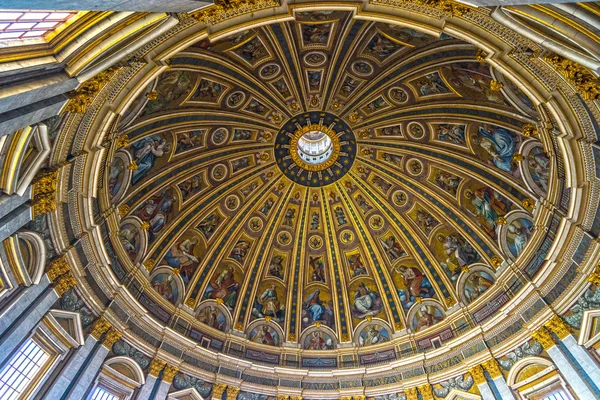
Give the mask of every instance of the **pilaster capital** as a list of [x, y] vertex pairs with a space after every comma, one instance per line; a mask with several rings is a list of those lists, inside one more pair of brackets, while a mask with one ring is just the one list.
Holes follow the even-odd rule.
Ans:
[[558, 315], [554, 315], [554, 317], [545, 323], [545, 327], [546, 327], [556, 334], [561, 340], [565, 338], [571, 334], [570, 328], [568, 324]]
[[102, 335], [103, 334], [111, 328], [111, 327], [110, 323], [103, 318], [105, 317], [100, 317], [93, 323], [90, 334], [97, 340], [99, 340]]
[[69, 270], [67, 272], [58, 277], [53, 283], [53, 287], [59, 297], [60, 297], [66, 292], [76, 285], [77, 283], [76, 279], [73, 276]]
[[598, 272], [592, 272], [588, 277], [588, 281], [592, 283], [592, 284], [596, 286], [600, 286], [600, 273]]
[[173, 380], [175, 376], [179, 371], [179, 368], [174, 366], [168, 365], [167, 364], [164, 368], [162, 380], [170, 384]]
[[235, 400], [240, 390], [240, 388], [239, 387], [229, 386], [226, 388], [227, 400]]
[[112, 327], [106, 332], [102, 345], [111, 350], [114, 344], [114, 343], [121, 339], [122, 335], [121, 333], [116, 330]]
[[483, 363], [482, 364], [482, 365], [488, 372], [492, 378], [493, 379], [503, 376], [500, 366], [498, 362], [495, 358], [491, 358], [491, 359]]
[[301, 396], [290, 396], [290, 400], [303, 400], [303, 397]]
[[161, 370], [165, 367], [166, 363], [166, 362], [156, 358], [153, 358], [148, 368], [148, 373], [154, 377], [158, 377], [160, 373]]
[[361, 395], [357, 396], [353, 396], [353, 400], [366, 400], [366, 396], [364, 395]]
[[417, 388], [409, 388], [405, 390], [406, 399], [409, 400], [418, 400], [418, 393]]
[[276, 400], [289, 400], [289, 395], [277, 395], [276, 398]]
[[222, 383], [214, 383], [213, 386], [211, 396], [213, 398], [221, 399], [223, 394], [225, 391], [227, 387], [227, 385]]
[[477, 365], [469, 369], [468, 371], [471, 375], [473, 378], [476, 385], [482, 384], [487, 382], [486, 377], [485, 379], [484, 371], [481, 365]]
[[418, 387], [420, 393], [423, 400], [434, 400], [433, 392], [432, 389], [431, 385], [428, 383]]
[[54, 282], [57, 278], [66, 273], [70, 271], [70, 267], [68, 263], [65, 255], [63, 255], [53, 259], [46, 264], [46, 273], [50, 282]]
[[536, 331], [531, 334], [532, 338], [541, 344], [544, 349], [548, 349], [556, 345], [554, 338], [552, 335], [550, 330], [543, 326]]

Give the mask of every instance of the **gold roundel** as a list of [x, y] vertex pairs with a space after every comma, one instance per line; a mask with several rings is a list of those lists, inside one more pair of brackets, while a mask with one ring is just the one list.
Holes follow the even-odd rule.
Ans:
[[[316, 172], [319, 171], [324, 171], [330, 167], [338, 160], [341, 148], [340, 141], [335, 131], [327, 126], [320, 124], [313, 124], [309, 125], [303, 126], [295, 131], [290, 141], [289, 151], [292, 158], [296, 165], [308, 171]], [[317, 164], [311, 164], [302, 159], [298, 153], [299, 140], [305, 135], [313, 132], [319, 132], [328, 136], [331, 141], [331, 154], [327, 160]]]

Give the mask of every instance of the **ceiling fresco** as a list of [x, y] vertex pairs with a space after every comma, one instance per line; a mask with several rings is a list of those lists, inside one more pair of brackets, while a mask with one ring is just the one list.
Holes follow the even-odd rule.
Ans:
[[[117, 205], [121, 218], [110, 234], [113, 250], [125, 270], [141, 269], [147, 279], [137, 287], [137, 299], [164, 323], [183, 310], [195, 319], [196, 338], [206, 336], [217, 342], [232, 332], [262, 349], [294, 344], [308, 351], [329, 351], [341, 347], [389, 346], [405, 335], [420, 335], [419, 347], [433, 347], [427, 333], [442, 332], [448, 338], [476, 323], [461, 308], [491, 300], [494, 291], [506, 291], [512, 282], [495, 282], [506, 263], [533, 252], [544, 228], [536, 223], [532, 213], [534, 202], [548, 193], [553, 167], [542, 142], [526, 128], [537, 118], [534, 106], [518, 87], [481, 60], [474, 46], [444, 34], [437, 38], [409, 28], [351, 18], [349, 12], [297, 12], [294, 20], [242, 31], [216, 41], [203, 40], [173, 56], [169, 68], [151, 81], [119, 120], [120, 146], [112, 147], [101, 183], [103, 201]], [[314, 152], [325, 161], [306, 161], [298, 151], [298, 143], [313, 143]]]

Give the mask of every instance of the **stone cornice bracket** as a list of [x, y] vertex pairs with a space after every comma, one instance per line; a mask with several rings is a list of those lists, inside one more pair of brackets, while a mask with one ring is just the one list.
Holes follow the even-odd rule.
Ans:
[[550, 330], [543, 326], [531, 334], [532, 338], [542, 345], [542, 347], [546, 350], [556, 345], [554, 338]]
[[226, 399], [229, 400], [233, 400], [237, 399], [237, 396], [240, 390], [240, 387], [228, 386], [226, 390]]
[[45, 271], [48, 277], [49, 281], [53, 283], [61, 276], [65, 274], [70, 271], [70, 267], [67, 260], [65, 254], [55, 258], [48, 262], [46, 265]]
[[555, 54], [544, 58], [550, 65], [568, 81], [585, 100], [595, 100], [600, 98], [600, 80], [591, 71], [579, 64], [564, 57]]
[[116, 330], [112, 327], [106, 332], [102, 344], [105, 347], [110, 350], [117, 341], [121, 339], [122, 335], [121, 333]]
[[434, 400], [434, 397], [432, 387], [429, 383], [417, 387], [421, 395], [422, 400]]
[[593, 272], [588, 276], [587, 280], [593, 284], [591, 285], [600, 286], [600, 263], [598, 263], [595, 268], [594, 272]]
[[280, 0], [216, 0], [214, 5], [203, 8], [197, 12], [193, 13], [192, 16], [201, 23], [214, 25], [218, 23], [244, 14], [251, 13], [267, 9], [281, 6]]
[[471, 375], [473, 378], [476, 385], [482, 384], [487, 382], [485, 376], [483, 367], [481, 365], [477, 365], [467, 370]]
[[64, 109], [65, 111], [82, 114], [86, 112], [88, 106], [104, 86], [111, 80], [114, 75], [121, 67], [110, 67], [88, 80], [82, 83], [82, 85], [77, 89], [68, 93], [70, 99]]
[[38, 173], [33, 182], [32, 187], [32, 194], [33, 204], [32, 206], [34, 218], [39, 215], [48, 213], [54, 211], [56, 208], [56, 200], [55, 200], [58, 183], [58, 170], [53, 171], [45, 171]]
[[544, 326], [556, 334], [561, 340], [571, 334], [570, 328], [568, 324], [558, 315], [553, 315], [555, 316], [545, 323]]
[[409, 388], [405, 390], [406, 399], [409, 400], [418, 400], [418, 392], [417, 388]]
[[502, 371], [498, 362], [495, 358], [491, 358], [491, 359], [483, 363], [482, 364], [483, 368], [485, 368], [493, 379], [495, 379], [503, 376]]
[[111, 328], [111, 326], [109, 322], [104, 319], [104, 317], [100, 316], [93, 324], [90, 333], [96, 340], [99, 340], [101, 336]]
[[166, 365], [166, 362], [161, 360], [157, 358], [153, 358], [148, 368], [148, 373], [156, 378], [158, 377], [160, 373]]
[[176, 374], [179, 372], [179, 368], [174, 366], [170, 365], [167, 364], [164, 368], [163, 372], [163, 376], [162, 380], [167, 383], [171, 384]]
[[223, 394], [225, 391], [227, 387], [227, 385], [222, 383], [217, 383], [217, 382], [213, 384], [213, 386], [211, 396], [211, 398], [216, 398], [221, 399]]
[[430, 7], [446, 13], [449, 17], [461, 16], [472, 10], [472, 8], [464, 4], [449, 0], [417, 0], [413, 1], [399, 0], [370, 0], [370, 4], [393, 6], [398, 6], [403, 4], [415, 4]]

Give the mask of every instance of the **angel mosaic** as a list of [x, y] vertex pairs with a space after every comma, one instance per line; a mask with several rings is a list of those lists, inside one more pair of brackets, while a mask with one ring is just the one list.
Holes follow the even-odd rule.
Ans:
[[139, 210], [134, 214], [137, 216], [143, 221], [147, 222], [149, 225], [148, 231], [150, 240], [153, 240], [154, 236], [162, 230], [168, 221], [169, 217], [173, 210], [176, 204], [177, 198], [173, 193], [172, 190], [165, 190], [158, 194], [153, 196], [146, 200]]
[[311, 272], [311, 277], [310, 282], [326, 282], [325, 273], [325, 269], [323, 260], [323, 256], [309, 256], [309, 265]]
[[437, 139], [441, 141], [453, 144], [465, 146], [466, 140], [465, 135], [466, 125], [462, 124], [440, 124], [436, 126], [436, 131]]
[[183, 152], [189, 150], [193, 149], [202, 145], [204, 138], [205, 130], [195, 130], [188, 132], [182, 132], [177, 134], [177, 142], [176, 149], [175, 153], [178, 154]]
[[490, 237], [496, 238], [496, 231], [498, 218], [507, 214], [511, 208], [511, 203], [503, 196], [492, 188], [486, 186], [482, 186], [474, 190], [469, 189], [465, 190], [464, 195], [466, 199], [470, 201], [475, 211], [468, 209], [466, 210], [481, 221], [481, 225]]
[[426, 275], [419, 268], [402, 265], [394, 268], [393, 271], [401, 275], [403, 283], [403, 288], [397, 290], [404, 309], [407, 310], [417, 301], [417, 298], [432, 298], [435, 293], [431, 283]]
[[374, 290], [363, 282], [360, 282], [354, 291], [352, 299], [353, 302], [351, 307], [352, 315], [356, 318], [364, 318], [368, 316], [374, 316], [380, 313], [383, 308], [383, 304], [380, 295]]
[[434, 180], [438, 187], [439, 187], [446, 192], [454, 196], [456, 195], [459, 186], [463, 179], [460, 177], [445, 171], [439, 171], [434, 175]]
[[366, 45], [365, 52], [369, 55], [375, 57], [378, 61], [383, 61], [390, 56], [396, 52], [404, 47], [404, 46], [397, 43], [382, 34], [378, 32], [371, 39]]
[[135, 142], [131, 146], [134, 162], [137, 167], [133, 172], [132, 177], [132, 184], [135, 185], [145, 177], [147, 176], [154, 166], [158, 159], [168, 155], [171, 150], [171, 143], [169, 143], [163, 138], [157, 135], [152, 135]]
[[254, 316], [260, 318], [269, 316], [278, 322], [283, 322], [285, 315], [284, 310], [284, 306], [281, 302], [275, 284], [271, 284], [264, 289], [256, 298], [252, 312]]
[[495, 127], [490, 130], [480, 126], [477, 134], [471, 137], [471, 144], [483, 150], [487, 163], [507, 173], [512, 174], [516, 169], [516, 164], [513, 159], [514, 155], [517, 150], [518, 139], [514, 134], [503, 128]]
[[268, 270], [268, 275], [279, 278], [279, 279], [283, 279], [284, 269], [283, 263], [284, 261], [284, 256], [280, 255], [274, 255], [271, 259], [269, 263]]
[[325, 325], [334, 328], [334, 314], [332, 301], [322, 294], [321, 289], [314, 289], [306, 298], [302, 306], [302, 326], [306, 327], [316, 322], [319, 322]]
[[346, 257], [351, 275], [352, 278], [363, 275], [367, 275], [367, 270], [361, 255], [360, 253], [356, 253], [352, 254], [346, 254]]
[[457, 280], [462, 268], [479, 261], [481, 257], [478, 252], [474, 249], [470, 243], [460, 236], [456, 234], [451, 234], [445, 235], [439, 234], [437, 239], [441, 244], [446, 257], [445, 260], [440, 263], [446, 270], [452, 280]]
[[150, 283], [154, 290], [162, 297], [168, 301], [174, 304], [178, 301], [180, 295], [179, 290], [174, 280], [173, 274], [169, 273], [160, 273], [153, 277]]
[[213, 212], [204, 219], [199, 223], [198, 228], [207, 239], [210, 239], [216, 230], [221, 221], [221, 217], [216, 213]]
[[427, 211], [423, 209], [417, 209], [415, 213], [415, 221], [417, 224], [427, 236], [432, 232], [434, 228], [438, 226], [440, 223], [432, 214]]
[[233, 248], [230, 253], [229, 257], [235, 260], [241, 264], [243, 264], [247, 255], [251, 245], [249, 241], [245, 239], [239, 239], [235, 244]]
[[256, 37], [239, 47], [233, 50], [234, 53], [252, 65], [254, 65], [260, 60], [268, 56], [269, 54], [261, 40], [257, 37]]
[[228, 307], [231, 311], [235, 307], [240, 287], [240, 283], [236, 276], [234, 267], [230, 265], [222, 267], [214, 273], [204, 294], [204, 297], [208, 299], [221, 299], [224, 305]]
[[301, 24], [302, 37], [304, 45], [312, 45], [316, 44], [323, 45], [327, 44], [331, 35], [332, 25], [331, 23], [321, 23], [317, 24]]
[[444, 81], [439, 73], [440, 72], [432, 72], [420, 78], [414, 82], [420, 94], [423, 96], [451, 93], [451, 91], [447, 84]]
[[406, 256], [407, 254], [398, 241], [396, 237], [392, 233], [380, 239], [380, 242], [383, 248], [385, 253], [390, 261], [390, 263], [393, 263], [400, 258]]
[[199, 245], [200, 239], [196, 237], [186, 238], [178, 241], [171, 247], [165, 255], [165, 262], [174, 269], [178, 269], [183, 282], [187, 285], [190, 281], [200, 262], [199, 258], [196, 254], [196, 249]]

